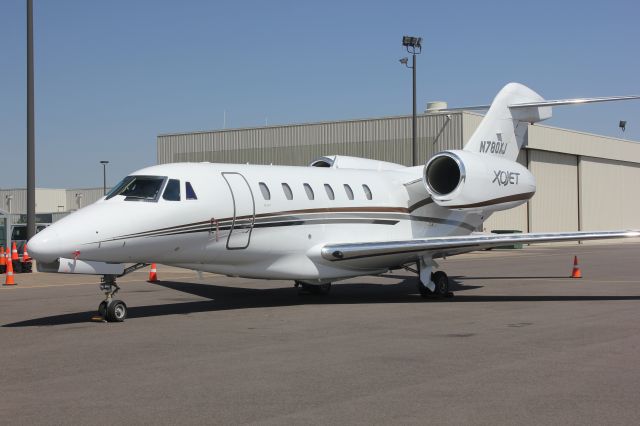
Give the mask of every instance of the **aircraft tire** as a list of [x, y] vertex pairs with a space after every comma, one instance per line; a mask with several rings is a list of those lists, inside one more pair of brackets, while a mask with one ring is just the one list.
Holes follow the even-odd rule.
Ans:
[[436, 287], [434, 291], [432, 291], [426, 287], [418, 280], [417, 286], [420, 293], [423, 298], [446, 297], [449, 295], [449, 280], [447, 275], [442, 271], [438, 271], [431, 274], [431, 279]]
[[123, 301], [119, 300], [114, 300], [108, 304], [107, 309], [107, 314], [106, 318], [108, 322], [122, 322], [126, 319], [127, 315], [127, 309], [126, 305]]
[[99, 304], [98, 311], [99, 315], [104, 319], [106, 319], [107, 315], [107, 308], [108, 304], [107, 301], [103, 301]]
[[449, 280], [447, 275], [442, 271], [438, 271], [433, 274], [433, 281], [436, 287], [434, 294], [439, 297], [446, 297], [449, 293]]

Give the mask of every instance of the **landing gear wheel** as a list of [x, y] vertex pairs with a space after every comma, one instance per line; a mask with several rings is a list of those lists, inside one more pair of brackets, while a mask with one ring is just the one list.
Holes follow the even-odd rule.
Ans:
[[106, 319], [107, 315], [107, 308], [108, 304], [107, 301], [103, 301], [99, 304], [98, 311], [99, 315], [104, 319]]
[[419, 281], [417, 285], [420, 293], [422, 297], [426, 298], [443, 297], [447, 297], [450, 295], [449, 288], [449, 280], [446, 274], [442, 271], [438, 271], [431, 274], [431, 281], [434, 283], [435, 287], [434, 291], [432, 291], [425, 286]]
[[127, 316], [127, 309], [126, 305], [123, 301], [119, 300], [114, 300], [108, 304], [107, 309], [107, 313], [106, 318], [108, 322], [121, 322], [125, 320]]
[[296, 286], [300, 286], [303, 292], [316, 295], [326, 295], [330, 293], [331, 287], [331, 283], [326, 283], [317, 285], [313, 284], [309, 284], [301, 281], [296, 281]]
[[442, 297], [446, 297], [449, 293], [449, 280], [447, 275], [442, 271], [438, 271], [433, 274], [432, 280], [436, 287], [435, 291], [433, 293], [437, 296]]

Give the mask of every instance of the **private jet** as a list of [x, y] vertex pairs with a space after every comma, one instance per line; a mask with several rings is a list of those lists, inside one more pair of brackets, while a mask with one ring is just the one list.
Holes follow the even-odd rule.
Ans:
[[115, 279], [154, 262], [195, 270], [256, 279], [290, 280], [309, 293], [326, 294], [334, 281], [365, 275], [377, 275], [402, 267], [418, 274], [418, 290], [423, 297], [442, 297], [450, 295], [448, 275], [437, 268], [436, 259], [513, 243], [535, 243], [639, 237], [639, 230], [533, 233], [499, 235], [477, 232], [492, 213], [525, 204], [536, 193], [535, 177], [515, 160], [524, 142], [527, 125], [549, 119], [553, 106], [636, 99], [640, 96], [547, 100], [523, 85], [512, 82], [501, 89], [490, 105], [474, 107], [487, 109], [486, 116], [463, 149], [438, 152], [422, 166], [411, 167], [375, 160], [335, 155], [319, 158], [306, 167], [202, 163], [173, 163], [143, 168], [122, 179], [103, 199], [73, 213], [38, 233], [27, 244], [41, 272], [102, 275], [101, 290], [106, 294], [97, 311], [109, 322], [121, 322], [127, 317], [127, 305], [114, 297], [119, 289]]

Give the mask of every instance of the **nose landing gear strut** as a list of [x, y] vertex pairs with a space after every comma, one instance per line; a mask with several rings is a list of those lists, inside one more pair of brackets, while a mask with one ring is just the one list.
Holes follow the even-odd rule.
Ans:
[[101, 279], [100, 288], [105, 294], [105, 299], [99, 304], [98, 311], [102, 318], [109, 322], [121, 322], [125, 320], [127, 315], [127, 308], [125, 303], [121, 300], [113, 299], [113, 297], [120, 289], [116, 282], [116, 276], [112, 275], [106, 275]]
[[121, 275], [105, 275], [101, 278], [100, 289], [105, 294], [105, 298], [100, 304], [98, 308], [99, 315], [108, 322], [123, 322], [127, 316], [127, 306], [122, 300], [114, 299], [114, 297], [120, 289], [116, 282], [116, 277], [121, 277], [129, 273], [149, 265], [148, 263], [139, 263], [126, 268]]

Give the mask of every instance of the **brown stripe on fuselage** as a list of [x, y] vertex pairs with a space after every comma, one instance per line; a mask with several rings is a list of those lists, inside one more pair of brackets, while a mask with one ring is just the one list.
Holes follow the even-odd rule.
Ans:
[[410, 205], [408, 209], [410, 213], [417, 209], [426, 205], [433, 203], [432, 197], [428, 197], [411, 205]]
[[[274, 216], [297, 214], [324, 213], [338, 213], [351, 212], [356, 213], [360, 212], [373, 213], [387, 212], [404, 213], [410, 213], [409, 209], [404, 207], [337, 207], [333, 208], [319, 208], [309, 209], [291, 210], [256, 214], [254, 218], [260, 218]], [[239, 219], [252, 217], [252, 215], [246, 215], [242, 216], [237, 216], [236, 219]]]
[[447, 206], [447, 208], [464, 208], [481, 207], [498, 204], [509, 202], [513, 201], [526, 200], [530, 199], [536, 192], [530, 192], [528, 193], [516, 194], [514, 195], [503, 197], [476, 203], [464, 205], [451, 206]]
[[[321, 208], [290, 210], [263, 213], [252, 215], [236, 216], [235, 221], [254, 218], [258, 219], [288, 215], [322, 213], [394, 213], [411, 214], [411, 208], [401, 207], [335, 207], [333, 208]], [[111, 240], [149, 236], [154, 236], [154, 234], [179, 231], [198, 226], [211, 225], [214, 220], [220, 225], [224, 223], [233, 221], [233, 217], [214, 219], [209, 220], [150, 230], [137, 233], [128, 234], [117, 237]], [[463, 222], [453, 223], [453, 221], [437, 218], [425, 218], [417, 216], [412, 216], [412, 219], [423, 221], [431, 221], [461, 226], [469, 229], [470, 225]], [[429, 197], [411, 206], [413, 210], [433, 202]]]

